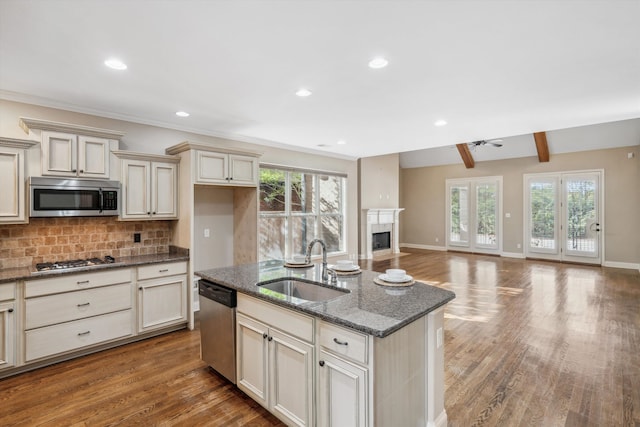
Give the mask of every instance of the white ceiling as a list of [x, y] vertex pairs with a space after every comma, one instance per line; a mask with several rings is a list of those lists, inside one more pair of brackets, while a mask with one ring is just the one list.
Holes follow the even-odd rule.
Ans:
[[[127, 0], [0, 0], [0, 98], [20, 101], [270, 145], [289, 145], [342, 157], [361, 157], [447, 146], [462, 142], [513, 136], [640, 117], [640, 1], [611, 0], [597, 1], [558, 0], [554, 1], [381, 1], [317, 0], [279, 1]], [[129, 65], [122, 73], [103, 66], [105, 58], [116, 56]], [[377, 70], [367, 68], [367, 62], [375, 56], [386, 56], [390, 66]], [[293, 93], [302, 86], [314, 91], [312, 97], [300, 98]], [[173, 114], [182, 109], [192, 116], [180, 119]], [[444, 118], [449, 124], [439, 128], [432, 123]]]

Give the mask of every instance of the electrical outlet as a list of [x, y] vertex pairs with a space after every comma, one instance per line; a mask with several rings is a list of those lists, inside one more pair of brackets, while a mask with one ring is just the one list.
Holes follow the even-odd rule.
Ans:
[[141, 241], [141, 234], [139, 233], [134, 233], [133, 235], [133, 239], [134, 243], [140, 243]]
[[204, 236], [205, 238], [209, 238], [210, 236], [210, 229], [206, 228], [205, 230], [204, 228]]
[[437, 237], [435, 237], [435, 242], [438, 243], [439, 242], [439, 238]]
[[521, 249], [521, 245], [519, 242], [517, 245], [518, 250], [519, 249]]

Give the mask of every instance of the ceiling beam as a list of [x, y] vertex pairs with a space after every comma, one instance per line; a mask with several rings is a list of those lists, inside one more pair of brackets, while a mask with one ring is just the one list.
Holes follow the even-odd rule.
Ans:
[[464, 144], [456, 144], [456, 146], [464, 163], [466, 168], [474, 168], [474, 160], [467, 144], [463, 143]]
[[537, 132], [533, 134], [535, 142], [539, 160], [539, 162], [549, 162], [549, 157], [550, 159], [547, 141], [546, 134], [545, 132]]

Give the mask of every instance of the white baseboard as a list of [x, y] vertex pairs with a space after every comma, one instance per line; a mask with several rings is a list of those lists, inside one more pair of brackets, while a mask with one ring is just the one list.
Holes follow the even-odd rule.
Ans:
[[445, 246], [436, 246], [417, 244], [405, 243], [401, 243], [398, 245], [402, 248], [403, 247], [417, 249], [421, 249], [439, 251], [445, 251], [447, 250]]
[[610, 267], [615, 268], [630, 269], [639, 270], [640, 272], [640, 264], [633, 263], [629, 263], [610, 261], [604, 261], [602, 264], [603, 267]]
[[521, 259], [525, 259], [525, 255], [522, 253], [518, 253], [502, 252], [500, 255], [503, 257], [516, 258]]
[[428, 420], [427, 423], [427, 427], [447, 427], [448, 421], [447, 413], [444, 409], [438, 416], [435, 420]]

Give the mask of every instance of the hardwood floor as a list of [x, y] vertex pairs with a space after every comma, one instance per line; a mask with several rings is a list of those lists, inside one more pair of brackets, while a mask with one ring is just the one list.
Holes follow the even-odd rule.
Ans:
[[[640, 274], [636, 271], [443, 252], [405, 253], [382, 260], [361, 262], [363, 267], [381, 271], [393, 267], [403, 268], [418, 280], [455, 291], [457, 296], [445, 310], [445, 404], [450, 426], [640, 426]], [[211, 373], [199, 357], [199, 330], [177, 332], [0, 380], [0, 425], [41, 425], [104, 426], [108, 425], [261, 426], [280, 425], [279, 421], [217, 374]]]

